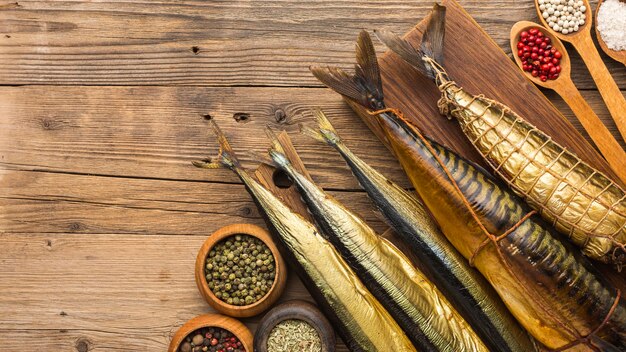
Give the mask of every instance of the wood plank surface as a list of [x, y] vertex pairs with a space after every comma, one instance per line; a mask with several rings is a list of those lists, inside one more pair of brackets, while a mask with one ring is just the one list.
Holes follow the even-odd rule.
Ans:
[[[310, 108], [322, 106], [354, 152], [403, 186], [410, 187], [397, 162], [337, 94], [323, 88], [308, 71], [308, 65], [318, 63], [350, 67], [354, 60], [354, 42], [359, 29], [387, 28], [404, 34], [431, 9], [432, 1], [375, 0], [271, 1], [113, 0], [22, 1], [0, 1], [0, 342], [3, 352], [30, 350], [63, 351], [164, 351], [175, 330], [193, 316], [211, 311], [195, 287], [193, 269], [196, 253], [206, 236], [218, 228], [236, 221], [264, 225], [255, 206], [238, 179], [229, 170], [198, 170], [189, 163], [215, 154], [217, 146], [204, 118], [209, 115], [219, 122], [248, 168], [258, 167], [257, 153], [264, 153], [269, 145], [263, 130], [269, 123], [276, 129], [286, 129], [312, 178], [381, 233], [387, 228], [338, 155], [332, 149], [297, 133], [300, 124], [312, 124]], [[463, 6], [507, 54], [509, 28], [517, 21], [537, 19], [531, 0], [461, 1]], [[616, 130], [588, 72], [576, 54], [570, 51], [574, 80], [591, 106], [616, 136]], [[291, 275], [282, 299], [312, 299], [296, 275]], [[551, 92], [543, 92], [578, 130], [582, 129], [562, 100]], [[603, 56], [618, 85], [626, 90], [626, 69]], [[260, 316], [244, 320], [254, 330]], [[386, 49], [376, 41], [379, 54]], [[348, 351], [340, 342], [337, 351]]]
[[[207, 236], [220, 227], [237, 222], [245, 222], [264, 226], [263, 222], [252, 200], [242, 185], [232, 184], [162, 180], [136, 179], [22, 171], [11, 171], [2, 174], [0, 181], [0, 232], [27, 233], [31, 232], [93, 234], [189, 235]], [[328, 192], [360, 213], [377, 230], [383, 232], [387, 227], [374, 211], [365, 192], [339, 191]]]
[[[427, 13], [433, 1], [411, 1], [381, 0], [377, 1], [333, 0], [299, 2], [294, 0], [220, 1], [74, 1], [5, 1], [0, 2], [0, 84], [141, 85], [183, 85], [206, 86], [258, 85], [287, 86], [320, 85], [307, 70], [309, 64], [324, 63], [343, 66], [352, 64], [355, 37], [360, 29], [390, 28], [399, 33], [406, 32]], [[502, 0], [487, 1], [461, 1], [467, 10], [508, 53], [508, 31], [517, 20], [537, 20], [532, 1]], [[578, 55], [572, 54], [573, 79], [580, 88], [596, 89]], [[624, 66], [604, 56], [605, 61], [622, 88], [626, 88]], [[380, 51], [384, 48], [377, 42]]]
[[[195, 285], [194, 274], [195, 255], [204, 241], [204, 236], [109, 234], [41, 233], [25, 234], [3, 233], [0, 238], [0, 313], [0, 341], [14, 343], [3, 347], [2, 351], [23, 351], [22, 343], [28, 343], [29, 350], [66, 351], [108, 351], [112, 350], [133, 351], [164, 351], [175, 330], [190, 318], [211, 310], [210, 306], [203, 300]], [[300, 299], [310, 300], [310, 296], [294, 274], [288, 280], [289, 289], [279, 300]], [[254, 330], [260, 317], [243, 320]], [[88, 349], [80, 350], [86, 344]]]
[[[237, 177], [226, 169], [209, 172], [192, 167], [191, 161], [210, 156], [218, 150], [203, 115], [209, 114], [215, 118], [230, 138], [236, 151], [240, 152], [244, 165], [253, 168], [257, 167], [256, 156], [246, 154], [247, 149], [262, 154], [270, 147], [263, 130], [268, 124], [278, 129], [284, 128], [289, 131], [294, 144], [315, 180], [325, 188], [338, 189], [360, 189], [340, 157], [330, 148], [308, 137], [299, 134], [299, 123], [312, 124], [310, 109], [319, 106], [327, 113], [351, 148], [374, 167], [385, 171], [387, 176], [407, 187], [408, 183], [398, 164], [369, 130], [336, 94], [327, 89], [305, 88], [231, 88], [153, 87], [73, 87], [26, 86], [22, 87], [1, 87], [0, 122], [0, 165], [4, 168], [115, 176], [238, 183]], [[590, 91], [583, 94], [592, 107], [617, 137], [616, 130], [597, 91]], [[550, 91], [547, 95], [565, 115], [580, 131], [580, 125], [562, 100]], [[457, 123], [447, 121], [437, 113], [432, 118], [439, 129], [448, 128], [454, 133], [458, 133]], [[243, 113], [250, 117], [244, 122], [236, 122], [233, 115]]]

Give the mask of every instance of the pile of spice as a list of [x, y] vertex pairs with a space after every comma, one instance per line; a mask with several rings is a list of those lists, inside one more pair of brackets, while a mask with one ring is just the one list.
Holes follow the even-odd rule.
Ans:
[[553, 30], [565, 34], [576, 32], [585, 24], [586, 18], [586, 13], [587, 9], [582, 0], [537, 0], [544, 19]]
[[180, 346], [178, 352], [245, 352], [245, 350], [238, 338], [228, 331], [220, 328], [212, 327], [208, 327], [199, 329], [187, 336]]
[[532, 28], [527, 31], [520, 32], [519, 42], [517, 43], [518, 55], [522, 62], [522, 69], [527, 72], [530, 72], [533, 77], [539, 77], [541, 81], [553, 80], [559, 77], [561, 70], [560, 61], [563, 55], [551, 45], [551, 39], [537, 28]]
[[601, 5], [597, 15], [597, 29], [608, 48], [617, 51], [626, 50], [626, 3], [623, 3], [618, 0], [606, 0]]
[[321, 340], [315, 328], [306, 322], [301, 320], [293, 319], [289, 319], [281, 322], [274, 327], [269, 334], [267, 342], [267, 352], [321, 352]]
[[219, 242], [210, 250], [206, 260], [205, 274], [209, 288], [217, 298], [229, 304], [239, 306], [249, 305], [258, 301], [266, 295], [272, 286], [275, 278], [275, 261], [270, 249], [262, 241], [255, 237], [243, 234], [237, 234], [229, 237]]

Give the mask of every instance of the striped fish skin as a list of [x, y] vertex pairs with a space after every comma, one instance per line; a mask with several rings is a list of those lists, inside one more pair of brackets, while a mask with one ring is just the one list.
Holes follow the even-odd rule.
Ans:
[[[588, 334], [599, 326], [605, 318], [616, 300], [617, 291], [589, 270], [583, 258], [574, 255], [550, 233], [538, 216], [532, 216], [499, 242], [500, 257], [493, 244], [488, 244], [475, 257], [475, 265], [493, 286], [509, 309], [522, 325], [539, 341], [550, 348], [558, 348]], [[403, 121], [393, 114], [384, 112], [379, 119], [395, 152], [417, 191], [441, 227], [444, 234], [466, 259], [470, 258], [486, 237], [476, 221], [469, 213], [461, 197], [453, 187], [443, 170], [421, 139]], [[499, 236], [517, 224], [531, 209], [516, 196], [450, 150], [430, 140], [437, 155], [444, 163], [482, 223], [490, 233]], [[626, 309], [624, 299], [620, 299], [608, 322], [597, 335], [615, 346], [615, 350], [624, 350], [626, 346]], [[577, 349], [586, 350], [580, 344]]]
[[574, 244], [582, 248], [583, 253], [593, 259], [621, 266], [626, 263], [626, 192], [621, 187], [552, 140], [544, 133], [502, 105], [478, 96], [474, 96], [444, 78], [443, 84], [448, 87], [442, 92], [450, 103], [451, 115], [458, 120], [464, 133], [497, 174], [501, 177], [523, 198], [560, 232], [568, 236]]
[[378, 36], [391, 49], [422, 74], [432, 79], [443, 95], [438, 105], [442, 113], [456, 118], [460, 123], [463, 131], [478, 151], [502, 179], [507, 183], [548, 221], [554, 224], [557, 230], [569, 236], [575, 244], [582, 248], [583, 253], [592, 259], [615, 264], [619, 270], [626, 261], [626, 192], [607, 177], [553, 141], [546, 135], [502, 104], [482, 97], [469, 94], [450, 79], [443, 65], [444, 61], [443, 52], [445, 28], [445, 8], [435, 4], [418, 50], [406, 40], [386, 31], [380, 31]]
[[406, 256], [387, 240], [378, 235], [362, 220], [293, 168], [280, 149], [272, 149], [270, 155], [277, 165], [288, 174], [298, 189], [320, 229], [375, 296], [394, 317], [420, 351], [489, 351], [472, 329], [435, 286], [427, 280], [425, 276], [414, 267]]
[[[332, 245], [319, 234], [315, 226], [293, 211], [240, 167], [222, 132], [214, 125], [215, 131], [221, 144], [220, 163], [232, 169], [240, 178], [259, 207], [271, 224], [290, 254], [299, 264], [306, 275], [306, 281], [312, 283], [315, 287], [310, 287], [330, 310], [330, 317], [349, 349], [354, 352], [384, 352], [391, 351], [412, 352], [416, 351], [406, 335], [390, 315], [368, 290], [349, 267]], [[194, 163], [196, 166], [211, 168], [216, 164]]]
[[471, 326], [491, 351], [529, 352], [535, 349], [534, 345], [503, 304], [497, 294], [479, 272], [470, 267], [466, 259], [458, 253], [441, 232], [436, 224], [431, 218], [424, 206], [415, 196], [387, 178], [353, 153], [341, 139], [325, 116], [321, 112], [317, 112], [319, 128], [313, 137], [326, 143], [336, 149], [343, 158], [376, 207], [383, 215], [421, 263], [419, 267], [445, 295]]

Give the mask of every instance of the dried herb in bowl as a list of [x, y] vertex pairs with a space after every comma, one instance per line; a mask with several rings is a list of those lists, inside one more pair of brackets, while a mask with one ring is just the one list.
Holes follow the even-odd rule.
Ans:
[[238, 234], [229, 237], [219, 242], [210, 250], [206, 259], [205, 274], [209, 288], [217, 298], [229, 304], [239, 306], [250, 305], [258, 301], [268, 293], [274, 282], [276, 272], [275, 261], [270, 249], [262, 241], [255, 237], [243, 234]]
[[322, 352], [321, 340], [315, 328], [303, 320], [291, 319], [282, 321], [273, 328], [270, 333], [267, 342], [267, 351], [270, 352]]

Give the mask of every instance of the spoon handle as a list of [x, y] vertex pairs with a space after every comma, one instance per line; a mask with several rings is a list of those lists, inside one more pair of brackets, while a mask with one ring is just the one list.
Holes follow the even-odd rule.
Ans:
[[574, 46], [582, 58], [596, 84], [601, 95], [623, 139], [626, 140], [626, 101], [620, 90], [607, 69], [590, 37], [591, 36], [584, 36], [577, 40], [571, 42]]
[[564, 99], [576, 116], [612, 169], [618, 177], [622, 180], [623, 184], [626, 184], [626, 153], [614, 137], [602, 122], [582, 96], [571, 80], [568, 80], [566, 84], [559, 85], [555, 90]]

